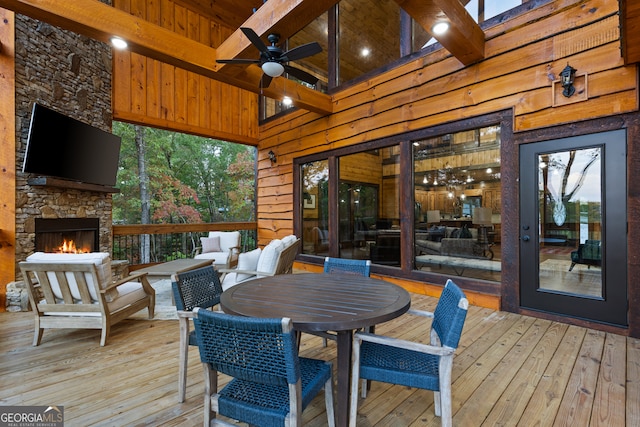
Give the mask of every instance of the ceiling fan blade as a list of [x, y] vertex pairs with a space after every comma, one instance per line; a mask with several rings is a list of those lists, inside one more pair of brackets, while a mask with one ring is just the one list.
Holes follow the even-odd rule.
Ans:
[[270, 57], [270, 53], [267, 47], [257, 34], [250, 28], [244, 27], [240, 27], [240, 29], [251, 42], [260, 52], [264, 54], [268, 57]]
[[260, 62], [259, 60], [249, 59], [239, 58], [235, 58], [237, 59], [217, 59], [216, 62], [219, 63], [223, 63], [228, 64], [226, 63], [246, 64], [259, 64]]
[[307, 83], [314, 85], [320, 80], [315, 76], [314, 76], [307, 72], [297, 68], [284, 64], [283, 64], [285, 71], [292, 76]]
[[267, 75], [268, 74], [263, 74], [261, 81], [261, 83], [260, 83], [262, 88], [268, 88], [272, 80], [272, 77]]
[[295, 47], [288, 51], [283, 53], [281, 57], [284, 61], [294, 61], [300, 59], [317, 54], [322, 52], [322, 47], [316, 42], [310, 43]]

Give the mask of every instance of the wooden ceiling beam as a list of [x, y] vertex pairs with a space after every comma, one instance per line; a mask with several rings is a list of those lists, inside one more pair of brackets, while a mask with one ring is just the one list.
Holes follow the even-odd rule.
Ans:
[[[484, 53], [485, 35], [481, 28], [473, 19], [458, 0], [395, 0], [405, 11], [429, 33], [441, 43], [443, 47], [465, 65], [469, 65], [484, 59]], [[432, 28], [434, 24], [441, 20], [447, 21], [451, 27], [444, 35], [433, 34]]]
[[[177, 34], [171, 31], [95, 0], [76, 0], [70, 1], [48, 0], [0, 0], [0, 7], [4, 8], [106, 43], [110, 43], [110, 38], [116, 35], [126, 40], [131, 51], [189, 71], [256, 93], [260, 92], [259, 82], [262, 75], [260, 68], [244, 73], [242, 79], [215, 72], [216, 49]], [[298, 86], [295, 90], [299, 97], [294, 100], [295, 106], [322, 114], [331, 113], [333, 104], [329, 96], [292, 82], [287, 82], [291, 87]], [[274, 85], [267, 90], [263, 90], [264, 95], [278, 99], [285, 95], [278, 92], [280, 85]]]
[[[340, 0], [270, 0], [265, 3], [250, 17], [240, 26], [253, 29], [259, 37], [260, 36], [265, 44], [269, 44], [265, 37], [270, 34], [275, 33], [280, 34], [280, 40], [283, 41], [295, 34], [339, 1]], [[242, 58], [255, 59], [259, 58], [259, 53], [239, 28], [223, 42], [217, 49], [218, 59], [229, 59]], [[217, 64], [216, 70], [220, 71], [229, 68], [229, 64]]]

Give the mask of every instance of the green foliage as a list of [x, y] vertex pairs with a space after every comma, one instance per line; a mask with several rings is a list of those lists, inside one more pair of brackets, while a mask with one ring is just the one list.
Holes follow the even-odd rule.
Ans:
[[[151, 217], [153, 223], [240, 221], [254, 220], [255, 206], [255, 148], [228, 142], [151, 128], [145, 128], [146, 167], [149, 178], [149, 192], [151, 196]], [[140, 223], [141, 204], [139, 171], [134, 126], [126, 123], [113, 122], [113, 132], [122, 138], [122, 144], [117, 182], [120, 193], [113, 196], [113, 223], [132, 224]]]

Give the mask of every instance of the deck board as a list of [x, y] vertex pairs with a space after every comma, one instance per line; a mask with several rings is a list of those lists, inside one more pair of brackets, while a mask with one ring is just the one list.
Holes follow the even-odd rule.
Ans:
[[[454, 425], [474, 426], [559, 425], [621, 426], [640, 425], [640, 340], [539, 319], [471, 306], [453, 368]], [[114, 326], [106, 347], [99, 347], [99, 330], [67, 330], [45, 331], [40, 347], [32, 347], [33, 321], [31, 313], [0, 313], [0, 342], [3, 350], [0, 356], [0, 374], [3, 379], [0, 397], [0, 405], [64, 405], [66, 426], [170, 426], [181, 427], [202, 425], [202, 372], [197, 351], [190, 348], [186, 402], [177, 403], [178, 326], [175, 320], [126, 320]], [[433, 414], [433, 396], [431, 392], [374, 382], [366, 399], [359, 401], [358, 426], [440, 426], [440, 419]], [[428, 320], [406, 315], [376, 327], [376, 332], [424, 342], [428, 339]], [[335, 342], [323, 347], [320, 337], [303, 334], [301, 355], [331, 360], [335, 357]], [[304, 413], [304, 425], [314, 427], [327, 426], [323, 397], [319, 395]], [[412, 294], [412, 307], [432, 311], [437, 302], [435, 298]], [[229, 379], [221, 377], [221, 384]]]

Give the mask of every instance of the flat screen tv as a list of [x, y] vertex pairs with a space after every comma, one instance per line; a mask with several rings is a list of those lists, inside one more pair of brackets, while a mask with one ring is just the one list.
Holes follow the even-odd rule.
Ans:
[[120, 137], [64, 115], [34, 102], [31, 119], [23, 168], [23, 172], [106, 186], [115, 186], [121, 142]]

